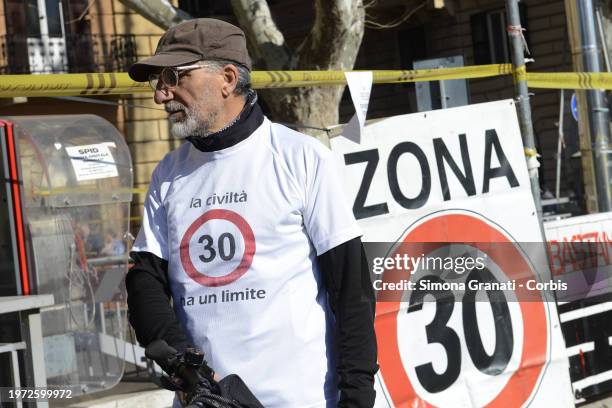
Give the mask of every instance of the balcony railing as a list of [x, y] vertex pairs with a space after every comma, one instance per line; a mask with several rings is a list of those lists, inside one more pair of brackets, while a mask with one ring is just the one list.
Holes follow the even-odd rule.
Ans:
[[94, 72], [117, 72], [127, 70], [130, 65], [135, 62], [138, 56], [136, 44], [136, 36], [129, 34], [124, 35], [87, 35], [62, 38], [49, 37], [29, 38], [24, 36], [10, 35], [0, 36], [0, 74], [34, 74], [57, 73]]

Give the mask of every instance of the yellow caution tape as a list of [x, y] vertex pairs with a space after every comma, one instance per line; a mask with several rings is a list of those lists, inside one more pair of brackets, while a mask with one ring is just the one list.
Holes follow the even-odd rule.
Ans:
[[527, 66], [523, 65], [514, 70], [512, 73], [514, 77], [515, 82], [528, 80], [527, 79], [526, 74], [527, 74], [526, 67]]
[[536, 88], [561, 89], [603, 89], [612, 90], [612, 73], [594, 73], [576, 72], [554, 73], [540, 73], [530, 72], [526, 74], [529, 88]]
[[88, 73], [86, 74], [60, 74], [38, 75], [0, 75], [0, 97], [12, 97], [23, 96], [27, 97], [46, 96], [80, 96], [122, 94], [130, 94], [138, 92], [150, 92], [149, 83], [134, 82], [126, 73], [106, 73], [94, 74]]
[[[575, 89], [612, 89], [612, 73], [541, 73], [527, 72], [525, 65], [513, 70], [511, 64], [492, 64], [487, 65], [417, 70], [382, 70], [372, 71], [374, 84], [389, 83], [398, 83], [481, 78], [508, 75], [513, 75], [516, 80], [527, 80], [530, 88]], [[88, 73], [82, 74], [14, 75], [0, 75], [0, 98], [17, 97], [90, 96], [131, 94], [151, 91], [147, 82], [136, 82], [130, 79], [127, 73]], [[346, 84], [346, 79], [343, 71], [253, 71], [252, 76], [252, 84], [255, 89], [337, 85]]]
[[525, 147], [524, 149], [524, 153], [526, 157], [539, 157], [539, 156], [538, 152], [534, 149]]
[[[81, 96], [131, 94], [151, 91], [148, 82], [136, 82], [130, 79], [127, 73], [87, 74], [14, 75], [0, 75], [0, 98], [24, 96], [28, 97], [61, 96]], [[395, 83], [469, 78], [482, 78], [510, 74], [512, 69], [510, 64], [493, 64], [489, 65], [437, 69], [417, 70], [372, 71], [374, 83]], [[282, 88], [312, 86], [339, 85], [346, 84], [345, 76], [343, 71], [254, 71], [251, 78], [254, 89], [269, 88]]]
[[[447, 68], [414, 70], [383, 70], [373, 71], [373, 83], [393, 83], [416, 82], [439, 80], [464, 79], [491, 77], [510, 74], [512, 70], [511, 64], [493, 64], [489, 65]], [[253, 71], [252, 76], [252, 84], [255, 89], [331, 85], [339, 85], [346, 84], [346, 79], [343, 71]]]
[[[34, 195], [43, 196], [67, 195], [80, 194], [99, 194], [101, 193], [99, 188], [75, 187], [65, 187], [63, 188], [58, 188], [51, 190], [41, 190], [32, 192]], [[147, 188], [113, 188], [112, 193], [115, 194], [126, 194], [130, 193], [135, 194], [146, 194], [148, 190]], [[104, 192], [104, 194], [108, 194], [108, 192]]]

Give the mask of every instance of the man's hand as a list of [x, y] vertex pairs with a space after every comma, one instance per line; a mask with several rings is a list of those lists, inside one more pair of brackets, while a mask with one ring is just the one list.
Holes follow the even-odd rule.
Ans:
[[176, 394], [180, 402], [183, 407], [187, 405], [188, 401], [187, 400], [187, 395], [185, 392], [181, 391], [177, 391]]
[[[177, 398], [178, 398], [182, 406], [186, 406], [188, 402], [187, 399], [187, 393], [186, 393], [182, 391], [176, 391]], [[222, 379], [221, 378], [219, 374], [215, 372], [214, 375], [214, 381], [218, 382]]]

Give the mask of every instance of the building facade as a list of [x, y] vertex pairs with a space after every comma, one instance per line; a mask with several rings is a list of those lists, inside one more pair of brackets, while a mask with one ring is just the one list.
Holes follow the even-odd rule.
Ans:
[[[152, 54], [163, 30], [128, 9], [118, 0], [0, 0], [0, 74], [36, 74], [82, 72], [124, 72], [135, 60]], [[503, 0], [387, 1], [369, 5], [367, 26], [355, 69], [411, 69], [423, 61], [437, 58], [460, 57], [466, 65], [510, 62]], [[113, 122], [124, 135], [133, 154], [135, 187], [141, 191], [146, 188], [153, 168], [164, 155], [179, 144], [169, 136], [165, 111], [154, 103], [149, 94], [127, 96], [99, 96], [93, 102], [113, 102], [109, 104], [75, 102], [59, 98], [18, 98], [0, 101], [1, 115], [95, 113]], [[526, 30], [525, 35], [533, 62], [527, 66], [530, 71], [572, 71], [572, 65], [567, 36], [565, 8], [563, 0], [526, 0], [521, 2], [521, 12]], [[560, 94], [559, 90], [534, 90], [531, 102], [537, 147], [541, 155], [541, 186], [544, 191], [555, 192]], [[422, 99], [415, 84], [386, 84], [373, 86], [368, 120], [418, 111]], [[300, 0], [270, 1], [272, 14], [290, 46], [296, 47], [310, 29], [314, 10], [311, 2]], [[572, 196], [584, 211], [581, 163], [573, 154], [579, 151], [575, 121], [566, 109], [564, 130], [567, 148], [562, 159], [561, 196]], [[477, 103], [514, 97], [512, 76], [467, 81], [465, 103]], [[174, 4], [196, 17], [216, 17], [236, 23], [229, 2], [218, 0], [175, 0]], [[347, 121], [354, 111], [346, 90], [340, 110], [342, 122]], [[429, 95], [429, 107], [440, 107], [439, 87], [433, 86]], [[139, 193], [134, 196], [133, 212], [137, 227], [143, 195]], [[386, 25], [411, 9], [415, 9], [406, 20], [395, 26]], [[567, 107], [572, 92], [565, 92], [564, 97]]]
[[[0, 0], [0, 74], [31, 74], [105, 72], [125, 72], [136, 59], [151, 55], [164, 31], [136, 13], [128, 9], [119, 0]], [[153, 168], [163, 155], [177, 146], [177, 142], [169, 137], [165, 110], [153, 102], [150, 94], [143, 95], [101, 96], [89, 99], [89, 104], [83, 100], [76, 101], [59, 98], [16, 98], [0, 101], [0, 115], [73, 114], [90, 113], [100, 115], [115, 125], [125, 137], [131, 150], [134, 167], [134, 181], [136, 189], [133, 208], [134, 231], [137, 227], [144, 194]]]

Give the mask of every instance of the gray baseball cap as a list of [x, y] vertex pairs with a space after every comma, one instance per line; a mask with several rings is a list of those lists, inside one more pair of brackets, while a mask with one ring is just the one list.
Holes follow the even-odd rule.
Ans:
[[247, 50], [244, 32], [240, 28], [221, 20], [206, 18], [200, 18], [183, 22], [169, 29], [160, 39], [154, 55], [139, 61], [132, 65], [128, 72], [132, 79], [139, 82], [147, 81], [150, 73], [154, 72], [164, 67], [171, 67], [183, 65], [206, 59], [221, 59], [233, 61], [246, 67], [251, 70], [251, 61]]

